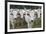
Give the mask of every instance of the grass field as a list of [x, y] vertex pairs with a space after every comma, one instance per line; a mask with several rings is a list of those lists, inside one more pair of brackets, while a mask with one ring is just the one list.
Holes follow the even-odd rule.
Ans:
[[33, 28], [40, 28], [41, 26], [41, 18], [36, 18], [38, 19], [34, 20], [32, 27]]
[[[16, 20], [18, 21], [14, 21], [14, 27], [15, 25], [14, 29], [19, 29], [24, 28], [28, 28], [28, 25], [25, 21], [21, 20]], [[41, 26], [41, 18], [39, 18], [35, 19], [32, 23], [33, 23], [32, 28], [40, 28]], [[12, 24], [10, 22], [10, 29], [12, 29]]]

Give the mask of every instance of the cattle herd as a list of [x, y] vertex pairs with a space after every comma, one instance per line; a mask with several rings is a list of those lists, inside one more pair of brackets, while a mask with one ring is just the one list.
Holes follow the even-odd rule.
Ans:
[[[11, 24], [10, 27], [11, 29], [14, 29], [14, 28], [32, 28], [33, 22], [36, 19], [41, 17], [41, 9], [33, 9], [32, 11], [31, 9], [26, 9], [25, 7], [24, 9], [10, 9], [10, 11], [9, 11], [9, 19], [10, 19], [10, 23]], [[25, 26], [22, 26], [23, 25], [23, 21], [25, 21], [26, 24], [25, 24]], [[21, 23], [20, 26], [19, 25], [18, 23]], [[18, 26], [17, 25], [18, 24]], [[20, 21], [20, 22], [19, 22]], [[16, 24], [17, 23], [17, 24]], [[21, 26], [21, 27], [20, 27]]]

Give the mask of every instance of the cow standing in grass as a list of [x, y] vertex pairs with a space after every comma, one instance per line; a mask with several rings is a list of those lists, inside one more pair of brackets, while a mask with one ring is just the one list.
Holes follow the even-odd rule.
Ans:
[[17, 13], [19, 10], [17, 9], [11, 9], [10, 12], [10, 20], [11, 28], [15, 29], [14, 28], [14, 23], [16, 23]]
[[34, 19], [35, 19], [33, 10], [31, 10], [27, 9], [26, 11], [25, 9], [25, 20], [28, 24], [28, 28], [32, 28], [32, 24]]

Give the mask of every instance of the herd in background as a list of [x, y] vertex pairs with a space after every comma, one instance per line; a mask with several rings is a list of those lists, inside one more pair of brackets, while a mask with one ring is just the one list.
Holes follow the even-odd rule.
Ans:
[[[40, 18], [41, 13], [41, 9], [32, 9], [34, 10], [23, 8], [25, 9], [10, 9], [9, 14], [9, 18], [11, 22], [13, 29], [14, 27], [14, 25], [13, 20], [17, 18], [18, 17], [23, 18], [21, 19], [25, 19], [26, 23], [27, 21], [28, 27], [28, 28], [32, 28], [32, 21], [38, 18]], [[31, 23], [31, 24], [30, 25], [30, 23]]]

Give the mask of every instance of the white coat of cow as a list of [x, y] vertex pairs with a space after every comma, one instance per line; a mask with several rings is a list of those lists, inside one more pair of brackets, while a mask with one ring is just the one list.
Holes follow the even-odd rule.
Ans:
[[13, 15], [8, 16], [10, 17], [11, 25], [12, 23], [12, 28], [14, 28], [14, 24], [13, 21], [16, 17], [17, 19], [17, 12], [20, 10], [18, 9], [11, 9], [10, 11], [10, 15], [12, 12]]
[[20, 9], [20, 14], [22, 19], [23, 17], [24, 12], [27, 12], [23, 9]]
[[[28, 28], [31, 28], [32, 26], [32, 22], [30, 25], [31, 20], [34, 20], [35, 19], [34, 15], [34, 11], [30, 10], [32, 11], [28, 10], [25, 10], [25, 20], [28, 24]], [[28, 11], [30, 16], [26, 15], [28, 14]]]
[[38, 18], [40, 18], [41, 9], [34, 9], [34, 12], [37, 12]]

